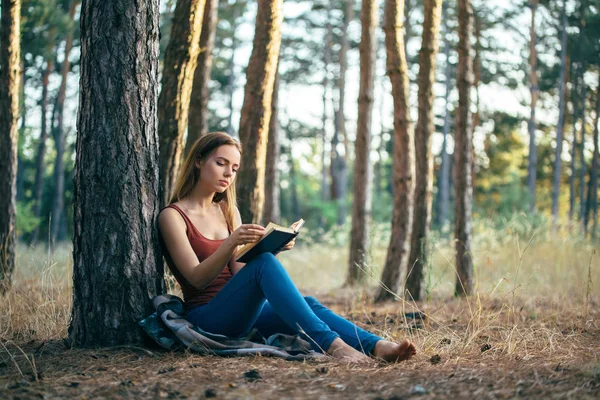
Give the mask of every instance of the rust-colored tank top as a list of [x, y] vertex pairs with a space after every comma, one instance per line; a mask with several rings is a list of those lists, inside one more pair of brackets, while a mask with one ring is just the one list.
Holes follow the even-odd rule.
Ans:
[[[186, 310], [196, 306], [206, 304], [219, 292], [232, 277], [228, 264], [216, 279], [203, 289], [197, 289], [181, 274], [175, 265], [161, 237], [161, 244], [164, 256], [168, 266], [181, 287], [184, 299]], [[218, 240], [209, 239], [203, 236], [184, 212], [173, 203], [164, 208], [172, 208], [179, 212], [186, 224], [186, 233], [191, 246], [198, 258], [199, 262], [203, 261], [215, 252], [224, 241], [226, 239]]]

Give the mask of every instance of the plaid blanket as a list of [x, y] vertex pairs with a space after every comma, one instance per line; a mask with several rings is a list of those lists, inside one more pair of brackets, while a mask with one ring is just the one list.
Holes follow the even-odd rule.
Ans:
[[264, 339], [255, 329], [243, 338], [231, 338], [221, 335], [206, 332], [184, 319], [185, 312], [182, 300], [176, 296], [167, 294], [158, 296], [152, 301], [156, 311], [138, 323], [146, 333], [157, 343], [162, 347], [169, 350], [189, 349], [198, 353], [225, 356], [241, 356], [256, 355], [280, 357], [289, 360], [319, 359], [327, 356], [311, 349], [310, 344], [299, 336], [293, 336], [282, 334], [276, 334]]

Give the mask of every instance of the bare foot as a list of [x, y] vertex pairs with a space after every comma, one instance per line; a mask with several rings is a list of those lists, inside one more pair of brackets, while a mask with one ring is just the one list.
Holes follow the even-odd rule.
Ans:
[[399, 362], [410, 359], [412, 357], [417, 353], [416, 346], [407, 339], [405, 339], [399, 343], [390, 342], [390, 341], [381, 340], [377, 342], [373, 350], [373, 356], [388, 362]]
[[344, 342], [341, 338], [336, 338], [327, 350], [328, 354], [335, 358], [342, 359], [340, 360], [355, 363], [370, 363], [371, 361], [370, 357], [358, 351]]

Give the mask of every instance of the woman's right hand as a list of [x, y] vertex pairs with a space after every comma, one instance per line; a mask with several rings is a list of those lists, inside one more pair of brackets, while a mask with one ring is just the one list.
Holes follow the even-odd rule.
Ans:
[[243, 245], [256, 242], [262, 238], [265, 232], [265, 228], [259, 225], [255, 224], [242, 224], [230, 235], [228, 239], [232, 245], [236, 246]]

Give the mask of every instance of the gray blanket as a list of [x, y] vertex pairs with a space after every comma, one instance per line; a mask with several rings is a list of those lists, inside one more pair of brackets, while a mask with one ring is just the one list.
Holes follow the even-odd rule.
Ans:
[[231, 338], [221, 335], [206, 332], [184, 319], [185, 312], [183, 302], [179, 297], [167, 294], [158, 296], [152, 301], [156, 311], [138, 323], [146, 333], [163, 348], [170, 350], [188, 349], [201, 354], [207, 354], [223, 356], [241, 356], [256, 355], [280, 357], [289, 360], [321, 359], [326, 355], [311, 350], [310, 344], [299, 336], [293, 336], [282, 334], [276, 334], [265, 339], [256, 331], [252, 331], [244, 338]]

